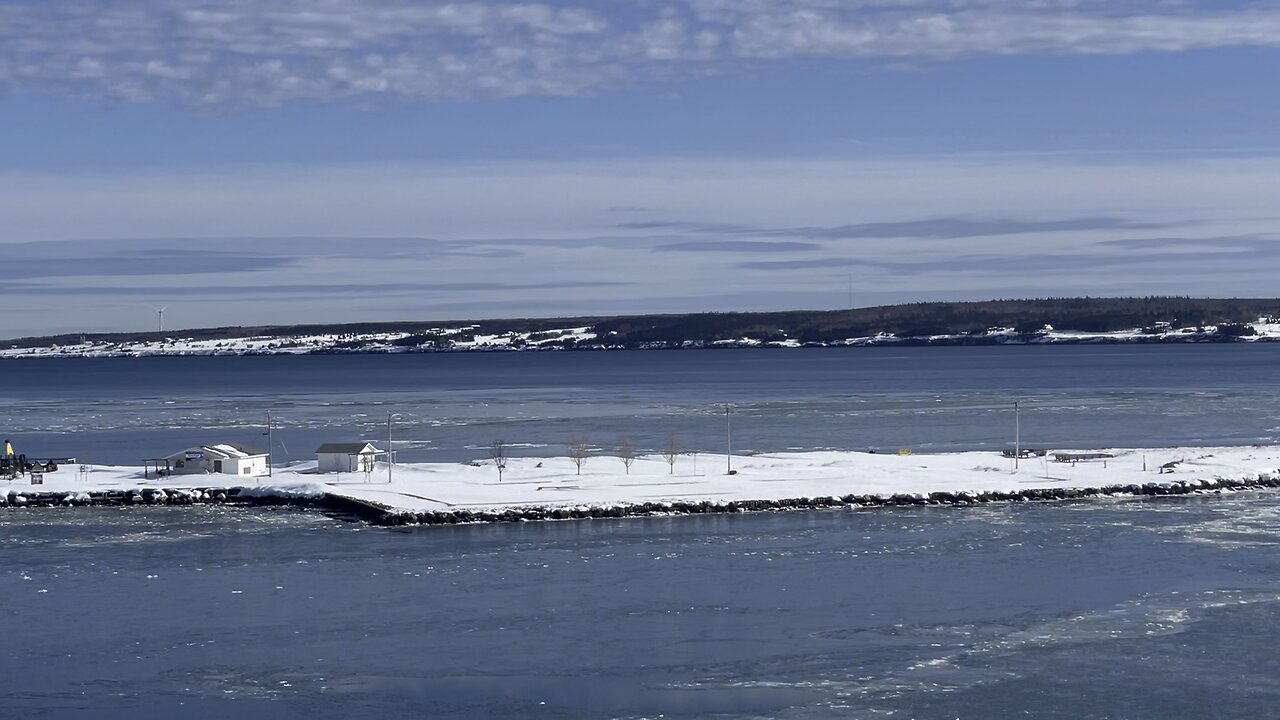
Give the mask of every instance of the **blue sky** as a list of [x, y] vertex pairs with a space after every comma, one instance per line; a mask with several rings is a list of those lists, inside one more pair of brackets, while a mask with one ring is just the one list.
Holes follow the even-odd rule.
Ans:
[[405, 0], [0, 2], [0, 249], [11, 259], [0, 287], [7, 305], [0, 336], [151, 328], [160, 305], [170, 326], [842, 307], [853, 282], [855, 304], [1022, 296], [1144, 294], [1270, 296], [1280, 261], [1274, 187], [1280, 187], [1280, 97], [1273, 76], [1280, 63], [1280, 2], [1183, 2], [1175, 0], [675, 0], [671, 2], [424, 3]]

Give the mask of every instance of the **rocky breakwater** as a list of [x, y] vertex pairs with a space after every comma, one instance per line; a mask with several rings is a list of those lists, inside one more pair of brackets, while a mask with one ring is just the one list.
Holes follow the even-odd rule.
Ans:
[[0, 493], [0, 507], [63, 507], [78, 506], [183, 505], [236, 502], [239, 498], [241, 488], [139, 488], [81, 491], [36, 491], [11, 489]]
[[367, 518], [375, 524], [393, 526], [421, 524], [430, 525], [493, 522], [517, 522], [545, 520], [596, 519], [653, 516], [843, 508], [863, 508], [921, 506], [961, 506], [1007, 502], [1043, 502], [1078, 500], [1101, 497], [1162, 497], [1218, 494], [1238, 491], [1280, 488], [1280, 474], [1265, 473], [1260, 475], [1235, 478], [1198, 479], [1086, 487], [1034, 488], [998, 491], [903, 493], [888, 495], [855, 494], [774, 500], [661, 502], [629, 503], [605, 506], [527, 506], [490, 510], [449, 510], [414, 512], [390, 510]]
[[99, 506], [169, 506], [211, 504], [247, 506], [277, 506], [284, 505], [325, 510], [357, 519], [376, 520], [390, 509], [384, 506], [318, 492], [302, 492], [260, 487], [151, 488], [151, 487], [79, 491], [0, 490], [0, 508], [43, 508]]

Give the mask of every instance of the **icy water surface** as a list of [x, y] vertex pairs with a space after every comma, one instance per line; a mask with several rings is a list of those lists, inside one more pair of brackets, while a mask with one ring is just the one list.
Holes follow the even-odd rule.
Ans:
[[1225, 497], [663, 518], [391, 530], [348, 524], [314, 513], [210, 507], [13, 510], [0, 513], [1, 715], [18, 718], [755, 718], [1253, 718], [1273, 716], [1280, 700], [1274, 649], [1280, 645], [1280, 496], [1252, 493]]
[[624, 436], [643, 452], [661, 449], [672, 432], [682, 449], [723, 452], [726, 432], [721, 402], [733, 404], [734, 446], [739, 451], [900, 448], [930, 451], [1002, 448], [1013, 443], [1013, 397], [1022, 398], [1022, 439], [1026, 445], [1059, 448], [1273, 443], [1280, 434], [1280, 344], [1229, 345], [895, 348], [763, 350], [7, 360], [1, 362], [0, 402], [12, 410], [2, 431], [31, 457], [66, 456], [93, 463], [135, 465], [194, 445], [229, 440], [265, 448], [265, 413], [274, 412], [274, 460], [314, 459], [313, 450], [324, 441], [385, 440], [387, 413], [396, 414], [393, 436], [400, 460], [451, 462], [485, 458], [491, 441], [503, 438], [515, 454], [564, 455], [565, 445], [585, 435], [598, 452], [611, 453]]

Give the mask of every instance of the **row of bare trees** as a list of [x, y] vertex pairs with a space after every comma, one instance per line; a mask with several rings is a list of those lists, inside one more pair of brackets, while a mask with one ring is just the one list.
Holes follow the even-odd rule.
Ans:
[[[580, 475], [582, 466], [591, 453], [591, 448], [587, 435], [581, 435], [567, 445], [568, 454], [576, 469], [576, 474]], [[505, 440], [497, 439], [491, 443], [489, 452], [501, 482], [509, 459], [509, 453]], [[674, 466], [681, 453], [675, 433], [671, 432], [667, 434], [666, 442], [661, 451], [662, 456], [669, 466], [669, 474], [674, 474]], [[637, 456], [635, 447], [628, 438], [620, 438], [617, 447], [617, 456], [625, 466], [628, 476]]]

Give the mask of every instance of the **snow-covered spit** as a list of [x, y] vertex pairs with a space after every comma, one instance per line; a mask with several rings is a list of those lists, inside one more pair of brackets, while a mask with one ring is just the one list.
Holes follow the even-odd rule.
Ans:
[[140, 468], [95, 466], [84, 472], [71, 467], [45, 474], [43, 485], [29, 485], [24, 477], [0, 486], [0, 501], [9, 506], [201, 502], [213, 500], [310, 504], [348, 510], [383, 524], [528, 520], [829, 507], [976, 503], [996, 501], [1056, 500], [1105, 495], [1166, 495], [1220, 492], [1280, 485], [1280, 446], [1090, 450], [1091, 460], [1057, 461], [1054, 454], [1015, 461], [992, 452], [899, 455], [833, 451], [733, 456], [729, 475], [725, 456], [706, 455], [678, 457], [673, 470], [661, 456], [637, 457], [629, 471], [617, 457], [589, 457], [579, 471], [570, 458], [511, 458], [501, 479], [492, 462], [398, 464], [390, 469], [380, 464], [371, 474], [317, 474], [313, 462], [275, 469], [272, 477], [238, 478], [211, 474], [144, 478]]
[[475, 325], [442, 327], [412, 332], [343, 333], [203, 339], [182, 336], [179, 331], [164, 339], [122, 342], [88, 339], [74, 344], [0, 348], [0, 358], [65, 357], [109, 357], [324, 354], [345, 353], [391, 353], [580, 350], [753, 347], [868, 346], [904, 344], [952, 345], [977, 344], [1023, 345], [1032, 344], [1243, 342], [1272, 342], [1280, 340], [1280, 319], [1260, 317], [1256, 322], [1240, 325], [1210, 325], [1183, 327], [1161, 322], [1151, 327], [1102, 332], [1061, 331], [1049, 325], [1032, 332], [997, 326], [976, 333], [903, 337], [887, 333], [823, 342], [805, 342], [792, 338], [766, 340], [746, 337], [709, 341], [649, 342], [629, 346], [608, 334], [598, 335], [592, 326], [568, 327], [532, 332], [478, 333]]

